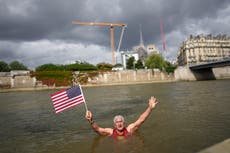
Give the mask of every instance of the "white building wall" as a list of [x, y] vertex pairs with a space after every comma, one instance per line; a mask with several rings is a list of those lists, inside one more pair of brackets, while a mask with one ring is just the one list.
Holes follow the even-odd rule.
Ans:
[[138, 53], [126, 52], [122, 52], [121, 57], [123, 66], [126, 70], [127, 64], [126, 66], [127, 61], [130, 57], [134, 57], [135, 61], [136, 62], [139, 58], [139, 57]]

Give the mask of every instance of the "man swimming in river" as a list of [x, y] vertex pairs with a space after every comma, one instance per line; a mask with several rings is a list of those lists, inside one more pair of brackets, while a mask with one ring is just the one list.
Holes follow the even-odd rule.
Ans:
[[157, 103], [158, 103], [155, 97], [153, 95], [149, 100], [149, 104], [147, 108], [134, 123], [129, 124], [126, 128], [125, 123], [125, 121], [123, 116], [119, 115], [115, 116], [113, 120], [114, 124], [114, 129], [110, 128], [103, 128], [98, 125], [93, 119], [92, 113], [88, 110], [86, 112], [86, 118], [89, 122], [94, 131], [100, 135], [117, 136], [125, 136], [132, 135], [138, 128], [147, 118], [150, 114], [153, 108], [155, 108]]

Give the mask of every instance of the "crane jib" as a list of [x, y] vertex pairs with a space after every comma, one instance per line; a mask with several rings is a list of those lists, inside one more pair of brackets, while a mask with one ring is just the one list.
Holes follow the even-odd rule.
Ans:
[[102, 22], [85, 22], [73, 21], [72, 24], [83, 25], [98, 26], [109, 26], [110, 28], [110, 37], [112, 56], [112, 62], [113, 66], [115, 64], [114, 49], [114, 28], [112, 27], [119, 26], [117, 27], [122, 27], [122, 30], [118, 46], [117, 51], [118, 52], [119, 52], [121, 44], [121, 43], [123, 36], [124, 31], [127, 26], [127, 24], [116, 23]]

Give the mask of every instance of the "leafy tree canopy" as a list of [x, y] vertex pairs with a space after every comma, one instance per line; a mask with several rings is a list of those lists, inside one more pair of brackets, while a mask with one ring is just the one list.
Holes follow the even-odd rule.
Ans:
[[78, 63], [66, 65], [65, 64], [66, 70], [75, 71], [90, 70], [97, 70], [97, 67], [91, 64], [85, 62], [83, 63]]
[[134, 61], [135, 63], [135, 58], [133, 56], [128, 59], [126, 68], [129, 69], [134, 69], [135, 64]]
[[9, 66], [11, 70], [28, 70], [28, 69], [24, 64], [19, 62], [20, 61], [14, 61], [10, 63]]
[[161, 70], [164, 70], [169, 73], [174, 72], [174, 71], [176, 68], [177, 67], [173, 65], [169, 62], [164, 60], [162, 56], [160, 55], [155, 54], [153, 55], [152, 55], [145, 60], [145, 65], [149, 68], [154, 69], [152, 68], [157, 68]]
[[85, 62], [83, 63], [77, 62], [73, 64], [62, 65], [54, 64], [51, 63], [42, 65], [37, 67], [36, 70], [37, 71], [75, 71], [90, 70], [97, 70], [97, 67], [91, 64]]
[[171, 73], [173, 73], [176, 68], [176, 66], [172, 65], [170, 62], [166, 61], [165, 60], [166, 66], [165, 68], [166, 72]]
[[50, 63], [46, 64], [44, 64], [40, 66], [39, 65], [36, 69], [36, 71], [51, 71], [64, 70], [64, 66], [60, 65], [57, 65]]
[[9, 72], [10, 71], [10, 67], [9, 66], [6, 62], [2, 61], [0, 61], [0, 72]]
[[124, 66], [120, 63], [118, 63], [113, 66], [114, 67], [122, 67]]
[[113, 65], [108, 63], [99, 63], [96, 65], [98, 69], [103, 70], [111, 70], [113, 67]]
[[156, 54], [149, 56], [145, 61], [145, 65], [149, 68], [154, 69], [152, 68], [157, 68], [161, 70], [166, 67], [166, 64], [162, 56], [157, 54]]
[[143, 69], [144, 67], [143, 63], [142, 62], [140, 58], [139, 61], [138, 59], [136, 65], [135, 63], [135, 68], [138, 69]]

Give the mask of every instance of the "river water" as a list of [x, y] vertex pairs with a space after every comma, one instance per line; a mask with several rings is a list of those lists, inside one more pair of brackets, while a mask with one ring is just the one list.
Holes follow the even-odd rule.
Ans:
[[133, 123], [146, 108], [148, 104], [148, 100], [151, 95], [155, 96], [159, 102], [157, 106], [152, 112], [150, 116], [137, 132], [134, 136], [121, 140], [115, 140], [110, 137], [105, 137], [99, 136], [90, 128], [89, 123], [84, 119], [85, 109], [83, 104], [55, 115], [49, 95], [57, 90], [40, 91], [32, 92], [18, 92], [0, 93], [0, 152], [3, 153], [109, 153], [190, 153], [194, 153], [230, 137], [230, 80], [217, 80], [215, 81], [180, 82], [168, 83], [161, 83], [130, 85], [97, 87], [84, 87], [83, 90], [87, 102], [88, 108], [92, 111], [95, 120], [101, 127], [113, 127], [112, 119], [114, 115], [121, 114], [125, 116], [126, 124]]

